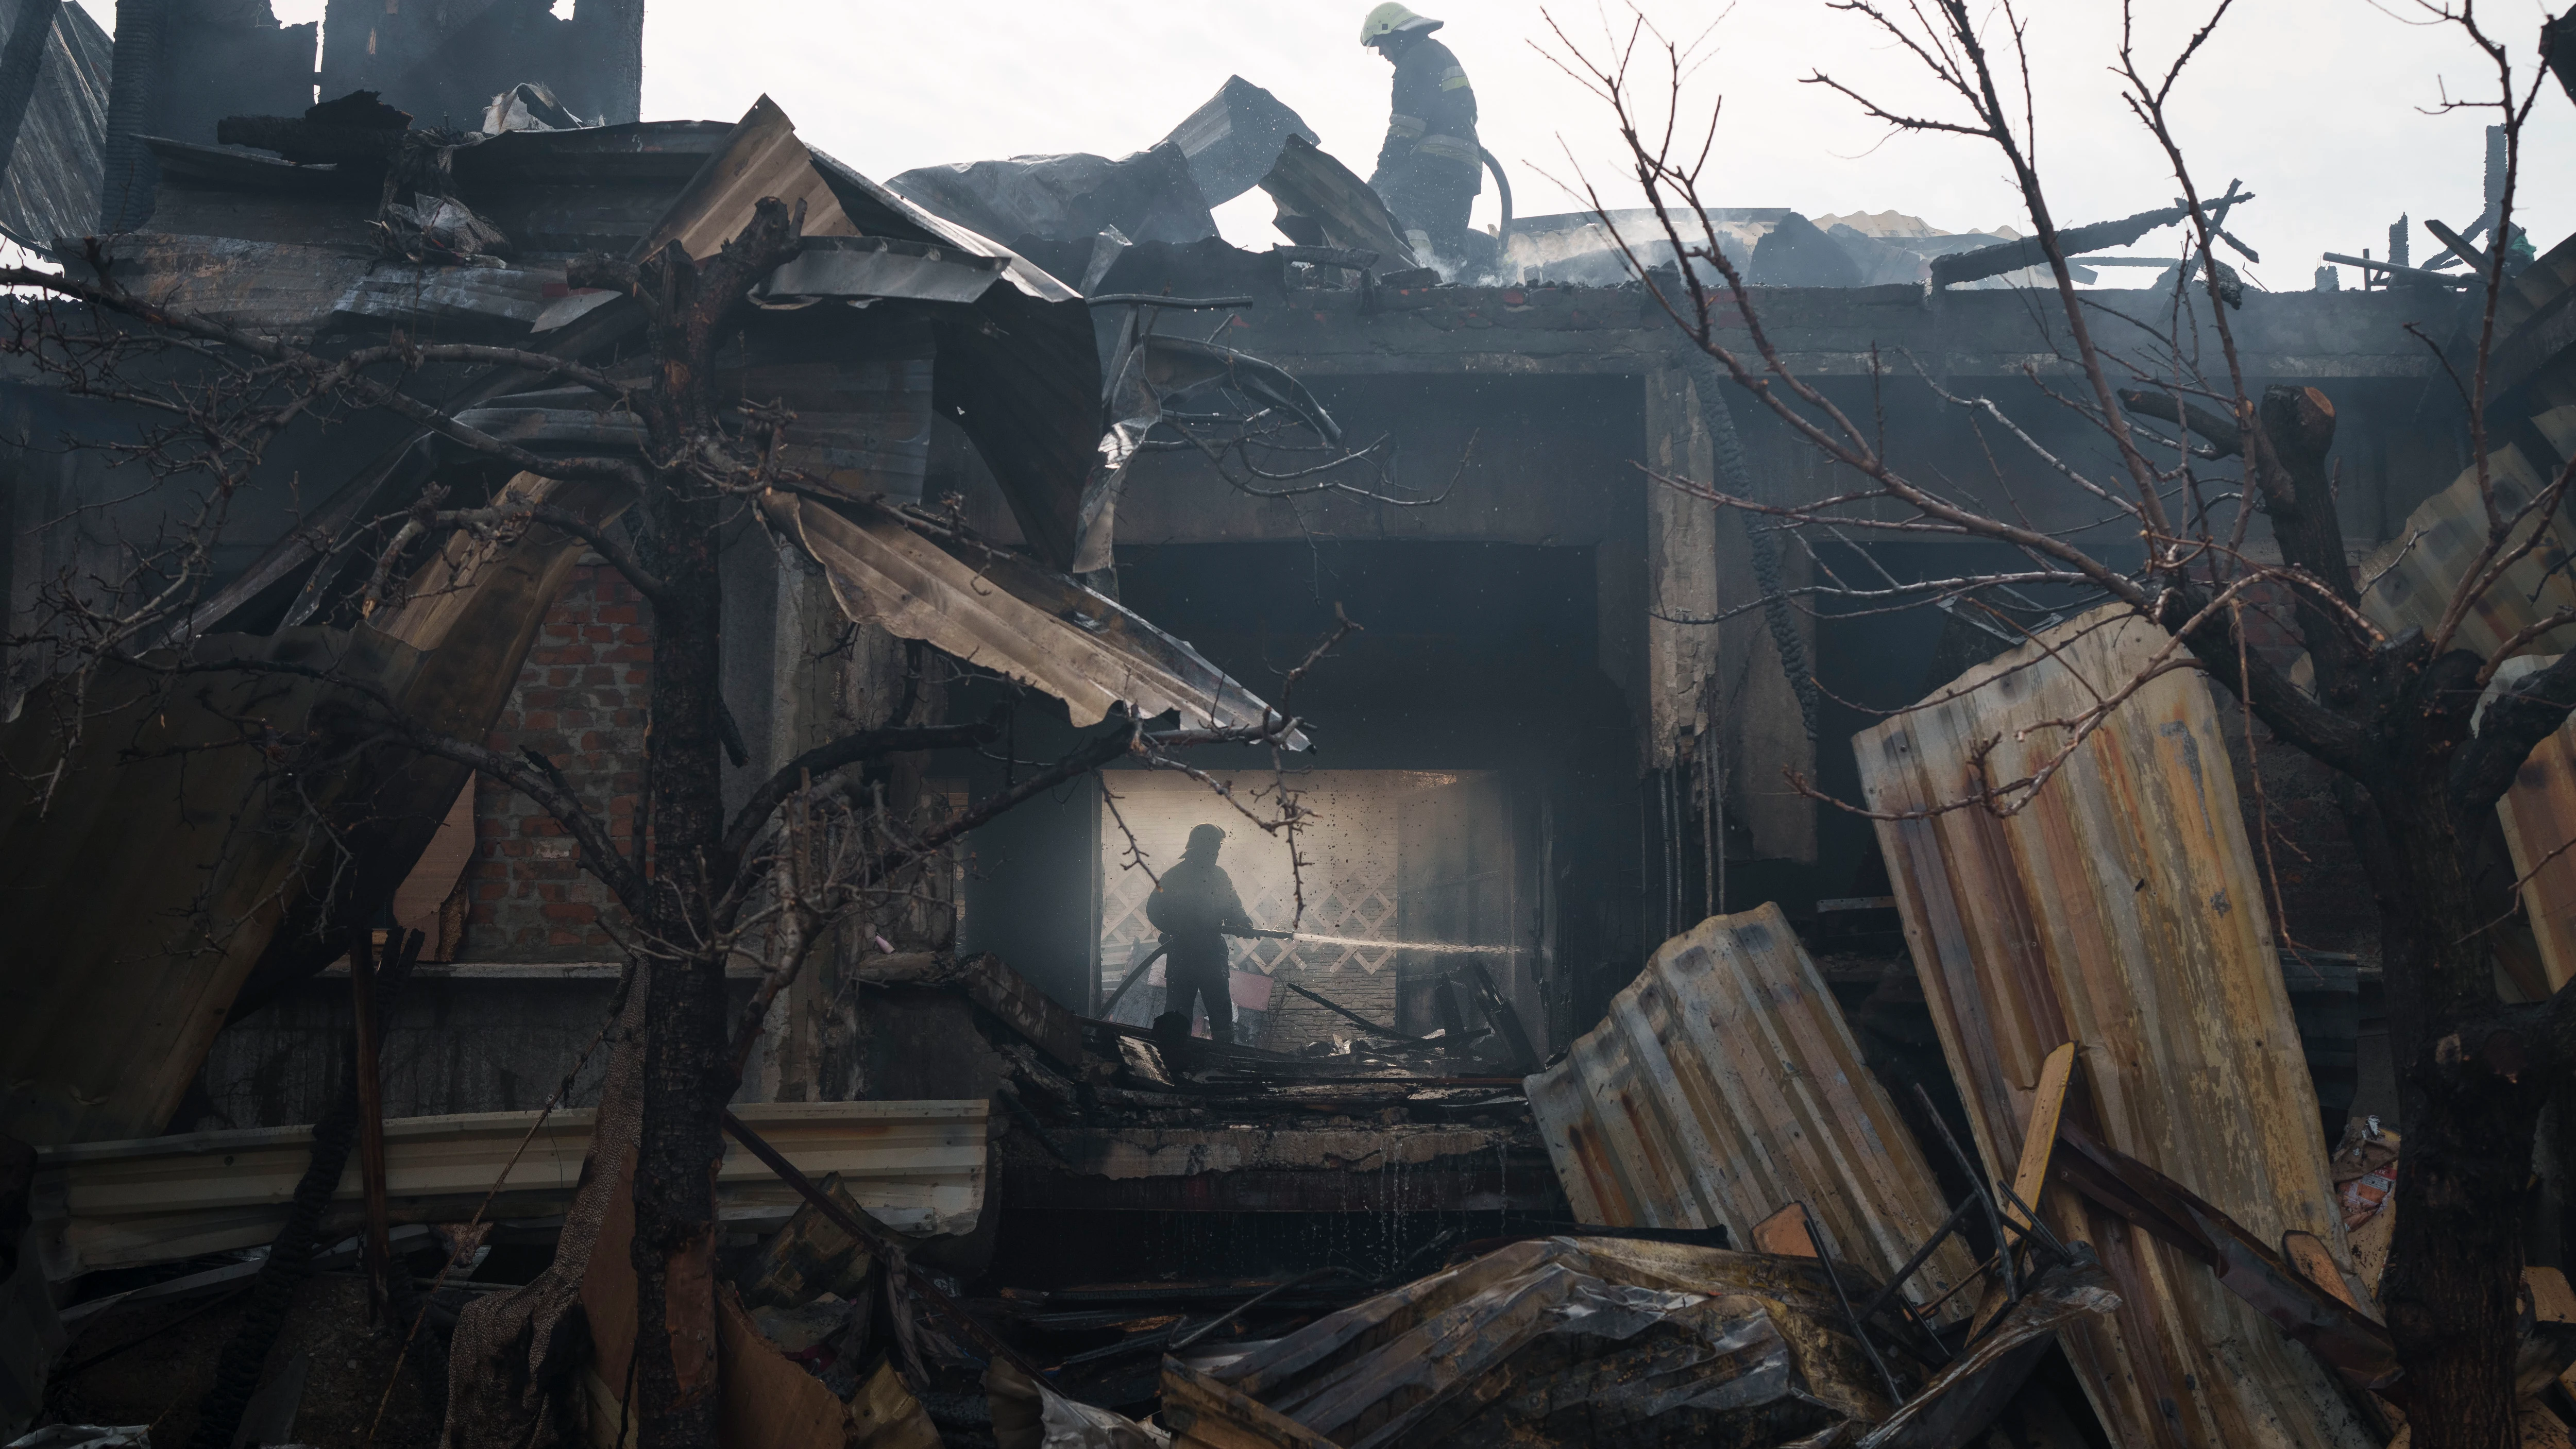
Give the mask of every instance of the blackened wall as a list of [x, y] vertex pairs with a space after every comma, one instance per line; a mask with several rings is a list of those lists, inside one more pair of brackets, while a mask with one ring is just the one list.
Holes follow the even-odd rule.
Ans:
[[136, 137], [156, 136], [203, 145], [215, 145], [215, 123], [230, 115], [299, 115], [314, 102], [313, 81], [319, 29], [313, 23], [280, 26], [268, 0], [126, 0], [118, 6], [100, 219], [101, 230], [139, 229], [151, 217], [157, 165]]
[[360, 88], [379, 91], [386, 101], [413, 114], [418, 125], [475, 129], [492, 97], [524, 81], [545, 84], [565, 106], [584, 118], [619, 124], [639, 119], [643, 0], [579, 0], [569, 18], [555, 16], [552, 0], [330, 0], [324, 17], [327, 40], [320, 73], [322, 94], [333, 99]]

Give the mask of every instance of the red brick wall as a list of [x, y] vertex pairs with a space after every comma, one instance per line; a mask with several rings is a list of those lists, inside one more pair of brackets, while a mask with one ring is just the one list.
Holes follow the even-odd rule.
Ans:
[[[631, 851], [637, 822], [649, 688], [650, 626], [646, 604], [614, 571], [587, 556], [551, 609], [488, 743], [508, 753], [531, 747], [553, 759], [592, 810], [604, 813], [620, 848]], [[619, 954], [600, 917], [615, 908], [606, 890], [580, 870], [573, 841], [550, 816], [516, 793], [485, 778], [477, 783], [475, 854], [463, 877], [470, 904], [460, 959], [469, 961], [608, 960]]]

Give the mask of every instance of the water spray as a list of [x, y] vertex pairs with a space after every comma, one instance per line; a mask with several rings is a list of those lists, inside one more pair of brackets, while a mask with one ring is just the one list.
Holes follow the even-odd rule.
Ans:
[[[1521, 948], [1512, 946], [1433, 941], [1405, 941], [1240, 927], [1224, 933], [1241, 938], [1284, 940], [1312, 944], [1393, 950], [1409, 950], [1440, 954], [1511, 955]], [[1103, 1017], [1107, 1017], [1133, 986], [1144, 980], [1154, 962], [1167, 953], [1169, 943], [1162, 943], [1131, 966], [1123, 980], [1100, 1009]]]
[[1305, 932], [1278, 933], [1280, 938], [1306, 943], [1394, 950], [1409, 950], [1443, 954], [1509, 955], [1520, 948], [1503, 945], [1482, 945], [1434, 941], [1410, 941], [1363, 938]]

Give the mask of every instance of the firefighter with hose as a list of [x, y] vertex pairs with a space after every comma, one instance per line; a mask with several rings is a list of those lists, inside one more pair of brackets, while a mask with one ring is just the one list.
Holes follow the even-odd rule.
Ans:
[[[1186, 1023], [1195, 997], [1203, 1001], [1212, 1040], [1231, 1044], [1235, 1028], [1230, 983], [1230, 953], [1226, 936], [1285, 935], [1253, 928], [1228, 873], [1217, 862], [1226, 833], [1211, 822], [1192, 829], [1181, 861], [1163, 875], [1146, 905], [1147, 920], [1161, 931], [1163, 949], [1168, 954], [1166, 1014], [1178, 1013]], [[1142, 962], [1133, 974], [1142, 975]]]
[[1454, 53], [1430, 35], [1445, 22], [1418, 15], [1401, 4], [1385, 3], [1368, 12], [1359, 40], [1394, 66], [1390, 121], [1370, 183], [1414, 242], [1449, 261], [1487, 270], [1493, 263], [1494, 240], [1469, 228], [1469, 211], [1481, 187], [1476, 97]]

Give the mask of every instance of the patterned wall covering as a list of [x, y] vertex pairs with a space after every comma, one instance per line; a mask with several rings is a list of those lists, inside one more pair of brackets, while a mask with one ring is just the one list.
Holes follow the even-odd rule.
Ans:
[[[1229, 832], [1221, 859], [1256, 926], [1386, 940], [1396, 935], [1398, 803], [1407, 793], [1454, 783], [1464, 776], [1453, 772], [1327, 770], [1289, 776], [1309, 819], [1300, 831], [1305, 914], [1295, 920], [1295, 889], [1287, 843], [1260, 830], [1197, 781], [1177, 774], [1120, 770], [1103, 776], [1112, 799], [1102, 813], [1103, 994], [1115, 989], [1138, 944], [1157, 938], [1143, 911], [1153, 881], [1133, 858], [1127, 831], [1157, 875], [1177, 862], [1192, 826], [1211, 821]], [[1235, 964], [1297, 981], [1376, 1021], [1392, 1023], [1396, 998], [1395, 951], [1363, 946], [1261, 940], [1236, 942]], [[1318, 1005], [1283, 990], [1274, 994], [1263, 1045], [1284, 1049], [1353, 1029]], [[1216, 774], [1255, 814], [1275, 814], [1277, 777], [1266, 770]]]

